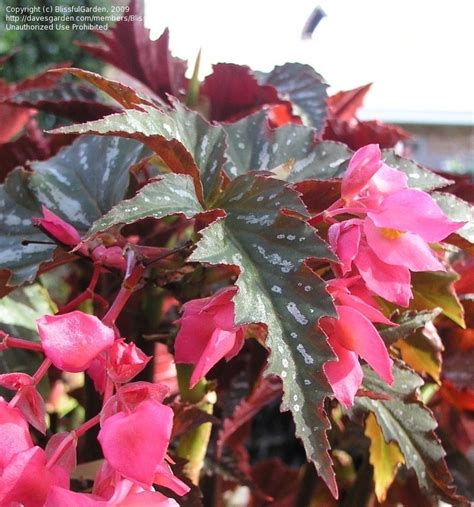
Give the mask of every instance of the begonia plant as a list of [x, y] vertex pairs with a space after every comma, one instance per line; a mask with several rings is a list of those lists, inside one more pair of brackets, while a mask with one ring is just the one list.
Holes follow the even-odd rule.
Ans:
[[[155, 42], [144, 27], [138, 0], [128, 6], [136, 21], [124, 19], [82, 48], [113, 68], [113, 79], [62, 64], [22, 83], [0, 85], [0, 113], [7, 118], [0, 126], [0, 369], [0, 505], [33, 507], [233, 505], [232, 495], [244, 495], [248, 505], [436, 505], [440, 499], [452, 505], [468, 505], [472, 490], [473, 418], [473, 206], [456, 196], [474, 188], [468, 180], [455, 182], [410, 160], [404, 130], [375, 121], [361, 122], [356, 115], [369, 86], [328, 96], [326, 81], [308, 65], [288, 62], [265, 74], [240, 65], [221, 63], [200, 83], [198, 58], [192, 78], [186, 78], [187, 62], [170, 55], [168, 30]], [[59, 116], [62, 127], [42, 132], [35, 119], [39, 110]], [[264, 443], [274, 435], [284, 448]]]

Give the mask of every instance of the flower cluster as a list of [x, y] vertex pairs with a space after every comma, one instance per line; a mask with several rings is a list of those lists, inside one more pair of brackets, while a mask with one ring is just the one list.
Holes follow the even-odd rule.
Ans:
[[[0, 348], [15, 347], [33, 350], [44, 355], [44, 360], [34, 375], [11, 373], [0, 375], [0, 386], [15, 392], [9, 403], [0, 397], [0, 505], [53, 506], [149, 505], [170, 506], [178, 504], [156, 489], [163, 487], [181, 497], [190, 490], [171, 470], [172, 459], [167, 454], [173, 427], [173, 410], [163, 402], [169, 393], [165, 386], [133, 380], [145, 367], [150, 359], [144, 352], [121, 336], [114, 323], [135, 288], [141, 282], [146, 266], [132, 255], [126, 260], [121, 247], [82, 241], [78, 231], [44, 207], [42, 217], [35, 220], [38, 226], [58, 243], [92, 260], [95, 268], [88, 289], [59, 310], [56, 315], [46, 315], [36, 320], [40, 342], [35, 343], [1, 333]], [[355, 153], [342, 180], [341, 198], [319, 217], [328, 223], [328, 241], [341, 262], [332, 264], [333, 278], [327, 281], [327, 290], [334, 300], [337, 317], [322, 317], [318, 323], [336, 357], [324, 365], [324, 372], [337, 400], [346, 407], [351, 406], [364, 377], [359, 358], [367, 362], [384, 381], [393, 383], [392, 360], [375, 324], [395, 326], [381, 311], [376, 297], [406, 308], [412, 298], [411, 271], [442, 271], [446, 268], [432, 246], [463, 226], [448, 219], [428, 193], [409, 188], [405, 174], [384, 164], [378, 146], [371, 144]], [[244, 326], [236, 324], [234, 303], [237, 287], [231, 285], [208, 297], [184, 303], [174, 348], [176, 362], [194, 365], [189, 384], [192, 389], [221, 359], [229, 360], [241, 351], [245, 337]], [[62, 372], [87, 372], [104, 400], [100, 412], [73, 431], [52, 435], [44, 449], [35, 444], [28, 428], [29, 424], [42, 433], [46, 433], [45, 404], [36, 387], [52, 365]], [[91, 494], [75, 492], [70, 489], [70, 476], [76, 465], [77, 440], [96, 425], [104, 460], [96, 476]], [[110, 306], [93, 291], [104, 268], [118, 268], [124, 275], [124, 283]], [[80, 303], [91, 296], [109, 309], [102, 319], [76, 310]]]
[[[132, 343], [126, 343], [113, 328], [114, 316], [119, 311], [113, 306], [101, 321], [97, 317], [76, 311], [51, 316], [47, 315], [37, 320], [40, 345], [4, 335], [3, 345], [27, 348], [43, 352], [45, 359], [33, 377], [22, 373], [0, 375], [0, 385], [17, 392], [9, 403], [0, 398], [0, 505], [55, 506], [86, 506], [178, 505], [175, 501], [155, 490], [156, 486], [162, 486], [181, 496], [189, 492], [189, 487], [173, 475], [167, 454], [173, 423], [173, 410], [162, 402], [168, 394], [168, 387], [146, 382], [130, 382], [146, 365], [150, 358]], [[65, 372], [88, 372], [103, 395], [103, 406], [101, 412], [70, 433], [58, 433], [51, 438], [44, 450], [33, 442], [28, 429], [28, 423], [45, 433], [45, 406], [36, 387], [51, 365]], [[105, 459], [96, 476], [92, 493], [76, 493], [69, 489], [70, 474], [75, 469], [77, 440], [94, 425], [100, 425], [98, 439]], [[116, 299], [122, 307], [126, 299], [120, 292]]]
[[[350, 406], [362, 381], [362, 372], [357, 356], [362, 357], [388, 384], [393, 381], [391, 370], [392, 363], [382, 339], [372, 323], [395, 325], [381, 313], [373, 296], [379, 296], [392, 303], [407, 307], [412, 296], [411, 283], [411, 271], [446, 271], [430, 244], [440, 241], [460, 228], [464, 223], [450, 221], [428, 193], [408, 187], [406, 174], [388, 166], [382, 160], [378, 145], [368, 145], [354, 154], [344, 175], [341, 186], [341, 198], [324, 213], [325, 219], [331, 224], [328, 231], [329, 242], [341, 262], [333, 267], [336, 278], [328, 283], [328, 290], [334, 297], [338, 318], [324, 317], [320, 322], [320, 326], [325, 333], [338, 360], [326, 363], [324, 370], [336, 397], [343, 405]], [[348, 215], [348, 219], [337, 221], [334, 217]]]

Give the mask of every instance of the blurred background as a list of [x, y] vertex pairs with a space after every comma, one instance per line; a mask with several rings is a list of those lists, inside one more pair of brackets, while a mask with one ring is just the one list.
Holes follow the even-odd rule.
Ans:
[[[165, 3], [157, 0], [145, 0], [145, 21], [153, 38], [158, 38], [166, 26], [170, 28], [170, 46], [175, 55], [188, 60], [190, 73], [198, 51], [202, 47], [201, 78], [209, 73], [213, 63], [230, 62], [249, 65], [254, 70], [269, 71], [276, 65], [296, 61], [309, 64], [325, 78], [330, 87], [329, 94], [372, 83], [359, 119], [376, 119], [401, 126], [414, 135], [408, 143], [413, 158], [429, 167], [451, 172], [474, 172], [474, 72], [470, 54], [474, 41], [471, 24], [474, 17], [474, 3], [470, 0], [452, 0], [448, 3], [436, 0], [299, 0], [291, 2], [280, 0], [240, 0], [236, 2], [209, 0], [177, 0]], [[101, 64], [73, 44], [74, 40], [90, 41], [95, 38], [88, 32], [69, 31], [27, 32], [7, 31], [3, 29], [0, 33], [0, 57], [12, 51], [17, 52], [0, 70], [1, 79], [11, 82], [35, 73], [53, 63], [71, 61], [74, 65], [99, 72]], [[0, 19], [4, 20], [6, 6], [57, 5], [115, 5], [128, 3], [121, 0], [0, 0]], [[301, 36], [306, 25], [306, 38]]]

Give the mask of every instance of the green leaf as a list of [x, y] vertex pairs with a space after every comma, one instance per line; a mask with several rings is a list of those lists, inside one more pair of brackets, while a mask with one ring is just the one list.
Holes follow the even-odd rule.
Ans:
[[295, 163], [288, 180], [294, 182], [310, 179], [327, 179], [341, 175], [343, 165], [352, 155], [351, 150], [341, 143], [327, 142], [316, 142], [314, 129], [303, 126], [290, 124], [276, 129], [270, 129], [265, 111], [261, 111], [232, 124], [223, 126], [228, 136], [228, 142], [229, 146], [227, 152], [228, 161], [225, 167], [226, 173], [232, 178], [252, 170], [271, 170], [291, 160]]
[[[33, 285], [17, 289], [7, 296], [0, 299], [0, 329], [13, 336], [34, 341], [39, 341], [36, 324], [36, 319], [46, 314], [51, 314], [56, 311], [56, 307], [49, 297], [48, 292], [38, 284]], [[0, 351], [0, 372], [19, 371], [23, 371], [32, 374], [39, 364], [41, 357], [37, 354], [32, 353], [28, 351], [17, 349], [8, 349], [4, 351]]]
[[450, 185], [453, 182], [425, 168], [413, 161], [395, 154], [394, 150], [382, 150], [382, 158], [386, 164], [403, 172], [408, 175], [408, 183], [409, 187], [419, 189], [425, 191], [429, 191], [438, 188]]
[[305, 212], [296, 192], [286, 187], [282, 181], [251, 173], [234, 179], [216, 205], [226, 212], [226, 217], [215, 222], [202, 231], [202, 237], [189, 260], [217, 265], [224, 264], [236, 266], [241, 270], [237, 283], [239, 290], [234, 299], [237, 323], [264, 323], [268, 329], [267, 344], [271, 352], [267, 373], [279, 375], [283, 380], [284, 394], [282, 408], [291, 410], [295, 421], [297, 436], [302, 439], [308, 456], [333, 492], [337, 490], [328, 453], [328, 443], [325, 432], [330, 426], [323, 409], [324, 399], [332, 394], [322, 370], [323, 363], [333, 357], [325, 338], [316, 328], [319, 317], [334, 314], [332, 302], [321, 279], [304, 265], [307, 258], [334, 258], [327, 246], [303, 220], [280, 213], [282, 208]]
[[225, 158], [226, 144], [226, 135], [224, 129], [220, 126], [212, 126], [201, 116], [195, 112], [190, 110], [185, 107], [178, 101], [172, 101], [176, 111], [171, 113], [175, 119], [178, 131], [179, 138], [188, 151], [192, 154], [195, 162], [199, 169], [205, 200], [209, 202], [219, 189], [222, 181], [222, 169], [226, 160]]
[[398, 318], [391, 317], [391, 320], [399, 325], [396, 327], [386, 327], [380, 331], [380, 334], [383, 339], [385, 344], [389, 346], [399, 340], [411, 335], [417, 330], [424, 327], [428, 322], [432, 322], [441, 312], [441, 309], [435, 308], [434, 310], [416, 311], [407, 311], [402, 313]]
[[309, 65], [298, 63], [287, 63], [281, 66], [277, 66], [268, 74], [259, 73], [258, 80], [260, 84], [271, 85], [276, 88], [281, 98], [285, 99], [289, 98], [293, 104], [297, 106], [296, 111], [305, 121], [305, 123], [313, 127], [321, 134], [325, 126], [327, 111], [327, 85], [322, 77]]
[[31, 216], [41, 216], [40, 204], [43, 204], [73, 225], [81, 232], [86, 232], [92, 223], [108, 211], [113, 205], [122, 200], [128, 187], [129, 177], [128, 168], [146, 155], [146, 148], [138, 142], [112, 137], [85, 137], [77, 140], [70, 146], [64, 148], [49, 160], [31, 163], [32, 173], [27, 173], [20, 169], [14, 170], [0, 188], [0, 201], [2, 209], [0, 216], [0, 269], [12, 272], [7, 285], [14, 286], [34, 279], [41, 263], [51, 260], [55, 246], [31, 244], [22, 245], [22, 240], [35, 241], [50, 240], [31, 224]]
[[4, 331], [14, 336], [37, 341], [38, 337], [36, 324], [36, 320], [46, 314], [52, 314], [57, 310], [55, 305], [50, 298], [48, 292], [39, 284], [34, 284], [29, 286], [17, 289], [0, 300], [0, 328]]
[[458, 274], [451, 272], [418, 272], [412, 274], [412, 279], [413, 293], [414, 297], [410, 305], [410, 308], [418, 310], [441, 308], [444, 314], [454, 322], [465, 329], [464, 311], [454, 290], [453, 283], [459, 279]]
[[370, 391], [390, 396], [390, 400], [378, 399], [373, 399], [366, 397], [356, 397], [354, 411], [373, 412], [381, 429], [386, 442], [396, 442], [402, 452], [407, 467], [415, 472], [420, 486], [432, 494], [440, 497], [451, 504], [453, 500], [458, 502], [462, 499], [456, 496], [451, 485], [452, 479], [444, 460], [445, 452], [434, 432], [437, 423], [429, 409], [416, 399], [416, 391], [423, 383], [420, 377], [410, 370], [396, 362], [393, 370], [395, 379], [392, 386], [388, 386], [369, 368], [364, 365], [364, 376], [363, 387]]
[[114, 114], [100, 120], [56, 129], [53, 133], [92, 133], [102, 135], [114, 135], [139, 140], [155, 151], [166, 164], [173, 173], [192, 175], [196, 187], [196, 191], [200, 200], [203, 186], [205, 196], [210, 197], [216, 190], [220, 182], [221, 175], [220, 170], [224, 162], [225, 142], [225, 133], [220, 126], [213, 127], [197, 113], [188, 110], [175, 100], [176, 110], [166, 112], [147, 105], [140, 106], [142, 110], [126, 110], [122, 113]]
[[88, 233], [90, 237], [115, 225], [132, 223], [143, 218], [161, 218], [174, 214], [184, 214], [188, 219], [204, 211], [197, 198], [193, 181], [190, 176], [170, 173], [161, 176], [161, 180], [152, 182], [141, 189], [133, 198], [121, 201], [104, 216], [94, 223]]
[[457, 233], [471, 243], [474, 243], [474, 206], [451, 194], [439, 192], [433, 192], [432, 195], [433, 198], [444, 212], [451, 220], [467, 222]]

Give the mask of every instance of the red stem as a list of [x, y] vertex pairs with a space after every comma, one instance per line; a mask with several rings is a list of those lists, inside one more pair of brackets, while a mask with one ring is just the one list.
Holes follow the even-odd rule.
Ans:
[[45, 358], [43, 362], [41, 364], [38, 369], [34, 374], [33, 376], [34, 384], [36, 385], [40, 382], [43, 377], [47, 372], [52, 363], [50, 359], [46, 358]]
[[78, 439], [86, 432], [94, 426], [100, 422], [100, 413], [84, 423], [75, 430], [69, 433], [69, 435], [60, 443], [47, 463], [46, 466], [49, 469], [57, 462], [67, 449], [74, 441]]
[[108, 326], [112, 326], [115, 322], [140, 280], [145, 270], [145, 265], [137, 264], [133, 269], [129, 277], [124, 281], [120, 290], [107, 313], [102, 320], [103, 323]]
[[99, 279], [99, 277], [102, 271], [102, 267], [98, 264], [95, 264], [92, 276], [88, 286], [85, 291], [80, 294], [72, 300], [60, 308], [57, 314], [62, 314], [67, 313], [71, 311], [76, 308], [86, 300], [91, 299], [98, 301], [104, 308], [108, 308], [108, 302], [101, 296], [95, 293], [94, 291]]
[[39, 352], [43, 352], [43, 348], [41, 343], [31, 341], [19, 338], [12, 337], [0, 330], [0, 351], [10, 348], [16, 348], [35, 351]]

